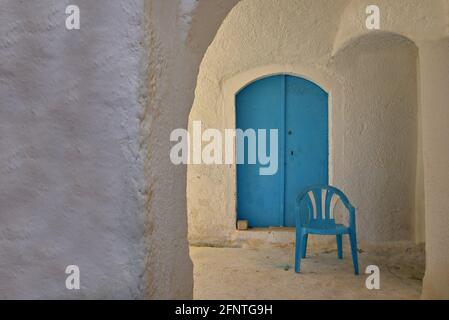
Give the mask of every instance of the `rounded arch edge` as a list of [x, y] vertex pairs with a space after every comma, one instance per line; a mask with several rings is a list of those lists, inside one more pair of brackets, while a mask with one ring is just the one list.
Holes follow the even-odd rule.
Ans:
[[230, 96], [234, 97], [235, 96], [244, 89], [253, 83], [259, 80], [273, 76], [282, 75], [287, 75], [304, 79], [312, 83], [321, 89], [327, 94], [330, 95], [333, 81], [332, 76], [321, 68], [306, 66], [278, 65], [270, 65], [266, 66], [262, 66], [244, 71], [222, 80], [221, 86], [223, 97], [227, 98]]

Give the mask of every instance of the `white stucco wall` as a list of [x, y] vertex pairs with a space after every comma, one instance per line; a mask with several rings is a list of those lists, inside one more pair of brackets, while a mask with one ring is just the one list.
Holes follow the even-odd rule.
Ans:
[[[0, 17], [1, 30], [0, 55], [1, 130], [0, 185], [0, 298], [191, 298], [193, 289], [192, 267], [188, 254], [186, 204], [186, 167], [174, 167], [169, 160], [169, 133], [173, 128], [186, 127], [189, 111], [192, 104], [196, 77], [201, 58], [225, 16], [238, 0], [178, 1], [147, 0], [119, 1], [64, 1], [46, 0], [30, 2], [4, 0]], [[69, 292], [65, 287], [65, 266], [76, 263], [81, 269], [81, 291]], [[65, 28], [65, 9], [68, 4], [77, 4], [81, 11], [81, 30], [69, 32]]]
[[[305, 77], [323, 87], [330, 95], [330, 182], [346, 191], [358, 211], [359, 238], [365, 240], [389, 240], [412, 239], [415, 203], [415, 180], [417, 161], [417, 47], [405, 38], [387, 33], [378, 33], [348, 42], [333, 55], [335, 39], [339, 32], [340, 18], [345, 10], [348, 1], [253, 1], [247, 0], [236, 6], [226, 19], [204, 57], [198, 78], [195, 99], [189, 121], [202, 120], [204, 128], [235, 128], [234, 94], [248, 83], [260, 77], [278, 73], [288, 73]], [[188, 191], [189, 237], [192, 243], [204, 243], [225, 244], [244, 237], [243, 233], [235, 230], [235, 166], [190, 165], [188, 171]]]
[[[334, 151], [338, 158], [338, 165], [334, 169], [334, 182], [345, 190], [357, 209], [359, 239], [372, 241], [413, 240], [418, 133], [417, 128], [417, 64], [418, 50], [412, 42], [402, 37], [386, 33], [379, 33], [361, 37], [337, 53], [332, 63], [339, 78], [343, 80], [338, 100], [334, 98], [335, 112], [343, 112], [343, 119], [333, 124], [337, 131], [337, 136], [344, 136], [340, 143], [334, 143]], [[335, 137], [334, 141], [341, 140]]]
[[426, 272], [424, 280], [423, 297], [430, 298], [449, 299], [449, 251], [448, 247], [449, 239], [449, 152], [448, 144], [449, 138], [449, 66], [448, 62], [449, 52], [449, 36], [441, 40], [428, 42], [422, 45], [420, 53], [421, 93], [423, 128], [424, 174], [425, 179], [426, 201]]
[[[0, 14], [0, 281], [0, 298], [143, 298], [144, 249], [143, 245], [144, 223], [141, 196], [143, 182], [142, 163], [139, 151], [139, 88], [143, 1], [137, 0], [126, 1], [88, 0], [67, 1], [53, 0], [26, 1], [2, 0]], [[67, 31], [65, 27], [65, 9], [68, 4], [78, 4], [81, 11], [81, 31]], [[78, 265], [81, 273], [81, 291], [68, 291], [65, 286], [65, 267], [72, 264]]]
[[448, 0], [376, 0], [375, 2], [368, 0], [355, 0], [349, 2], [344, 11], [340, 19], [341, 23], [334, 43], [334, 52], [338, 51], [346, 43], [352, 39], [371, 32], [365, 26], [366, 15], [365, 10], [368, 5], [376, 4], [379, 7], [381, 20], [380, 27], [382, 31], [396, 33], [409, 38], [417, 43], [423, 40], [439, 39], [443, 36], [447, 30], [448, 12]]
[[146, 228], [147, 239], [146, 250], [148, 257], [147, 265], [148, 283], [145, 290], [146, 296], [150, 298], [191, 298], [193, 293], [193, 275], [192, 264], [189, 257], [187, 237], [186, 166], [174, 166], [170, 160], [170, 133], [176, 128], [187, 128], [188, 116], [193, 100], [199, 65], [206, 49], [212, 40], [222, 20], [238, 0], [177, 1], [155, 0], [146, 3], [147, 41], [149, 46], [146, 73], [145, 94], [142, 98], [145, 105], [145, 112], [142, 118], [142, 146], [145, 157], [145, 211], [148, 217]]

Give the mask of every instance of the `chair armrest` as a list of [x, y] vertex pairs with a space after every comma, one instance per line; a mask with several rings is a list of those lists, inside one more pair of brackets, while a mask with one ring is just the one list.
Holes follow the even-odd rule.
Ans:
[[345, 202], [344, 200], [342, 201], [349, 213], [349, 227], [355, 230], [356, 222], [356, 216], [355, 211], [356, 211], [353, 205], [347, 200]]

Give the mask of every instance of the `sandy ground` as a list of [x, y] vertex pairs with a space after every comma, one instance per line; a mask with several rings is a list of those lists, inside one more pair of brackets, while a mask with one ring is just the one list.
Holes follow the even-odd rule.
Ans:
[[[359, 259], [361, 275], [354, 276], [349, 248], [344, 246], [344, 260], [337, 260], [336, 244], [314, 244], [310, 241], [308, 256], [302, 263], [302, 274], [294, 273], [294, 249], [293, 245], [237, 248], [191, 247], [190, 253], [194, 266], [194, 299], [201, 299], [419, 299], [421, 291], [424, 268], [424, 247], [408, 243], [366, 244], [359, 244]], [[368, 290], [365, 285], [366, 278], [365, 269], [369, 265], [377, 265], [380, 269], [380, 290]]]

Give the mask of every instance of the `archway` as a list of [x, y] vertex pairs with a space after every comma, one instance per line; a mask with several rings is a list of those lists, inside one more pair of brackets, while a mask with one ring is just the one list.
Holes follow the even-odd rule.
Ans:
[[345, 97], [343, 113], [345, 118], [344, 128], [345, 136], [343, 148], [345, 163], [339, 168], [344, 172], [340, 184], [345, 186], [360, 205], [360, 227], [370, 241], [413, 240], [416, 232], [421, 232], [425, 225], [416, 223], [424, 214], [420, 209], [424, 200], [420, 191], [423, 187], [423, 181], [416, 174], [421, 171], [422, 161], [417, 160], [422, 157], [419, 143], [418, 90], [418, 48], [410, 39], [393, 33], [385, 32], [375, 32], [357, 37], [348, 42], [333, 55], [330, 63], [339, 76], [351, 82], [348, 86], [342, 86], [342, 93]]
[[[166, 86], [155, 91], [156, 104], [169, 105], [163, 109], [155, 108], [156, 113], [149, 112], [145, 115], [144, 128], [154, 124], [157, 133], [159, 126], [165, 132], [166, 121], [158, 125], [156, 119], [175, 117], [182, 120], [181, 126], [185, 126], [187, 114], [193, 97], [193, 88], [198, 81], [209, 81], [212, 94], [207, 97], [211, 113], [217, 112], [215, 106], [219, 104], [230, 105], [225, 93], [227, 80], [237, 78], [242, 74], [247, 74], [259, 69], [277, 69], [281, 71], [287, 71], [291, 69], [315, 69], [337, 87], [349, 84], [332, 70], [326, 69], [333, 50], [338, 51], [338, 42], [335, 35], [337, 31], [351, 36], [364, 33], [357, 24], [365, 12], [361, 9], [366, 1], [344, 1], [338, 2], [304, 1], [282, 2], [282, 6], [289, 7], [290, 15], [295, 23], [293, 29], [312, 30], [303, 34], [312, 35], [317, 29], [318, 22], [312, 20], [317, 16], [321, 17], [318, 29], [329, 37], [304, 39], [303, 35], [292, 40], [288, 34], [290, 19], [285, 17], [279, 18], [275, 7], [269, 7], [269, 0], [259, 2], [277, 19], [278, 25], [267, 24], [267, 29], [257, 30], [258, 37], [246, 36], [251, 34], [244, 27], [234, 33], [241, 39], [225, 39], [224, 45], [215, 47], [215, 53], [234, 54], [234, 58], [230, 58], [231, 66], [220, 61], [215, 63], [218, 68], [229, 70], [217, 78], [216, 73], [209, 70], [201, 71], [196, 82], [197, 69], [209, 42], [214, 36], [216, 29], [235, 2], [227, 8], [217, 5], [220, 17], [214, 20], [212, 29], [207, 25], [216, 15], [201, 14], [192, 16], [196, 30], [200, 29], [208, 33], [199, 42], [195, 40], [192, 48], [183, 36], [195, 39], [196, 35], [191, 32], [184, 32], [190, 27], [181, 27], [182, 31], [176, 41], [165, 41], [159, 36], [167, 33], [167, 21], [185, 22], [189, 19], [172, 19], [174, 10], [155, 8], [151, 21], [158, 26], [151, 35], [156, 38], [154, 49], [157, 63], [150, 68], [154, 77], [150, 83], [154, 83], [155, 79], [163, 81]], [[390, 12], [384, 18], [382, 26], [390, 32], [396, 31], [416, 41], [424, 41], [438, 38], [443, 32], [442, 25], [445, 1], [439, 1], [433, 7], [418, 1], [396, 2], [392, 5], [387, 1], [381, 1], [382, 7]], [[165, 230], [183, 225], [183, 212], [181, 203], [184, 198], [178, 191], [185, 185], [185, 169], [172, 172], [174, 176], [158, 175], [158, 171], [163, 173], [168, 171], [159, 158], [155, 157], [147, 165], [149, 172], [148, 179], [162, 180], [162, 186], [149, 191], [151, 210], [156, 217], [150, 222], [169, 224]], [[177, 206], [170, 206], [174, 218], [167, 221], [166, 210], [163, 200], [167, 190], [172, 187], [172, 183], [177, 186], [175, 192], [180, 197], [176, 199]], [[250, 14], [245, 16], [245, 20], [251, 23], [255, 20], [267, 20], [271, 18], [254, 9], [254, 2], [248, 0], [239, 4], [250, 10]], [[331, 109], [332, 117], [342, 117], [343, 112], [337, 112], [345, 100], [338, 89], [330, 92], [332, 104], [336, 107]], [[153, 258], [148, 273], [156, 275], [158, 271], [151, 269], [158, 264], [172, 266], [171, 258], [159, 252], [150, 254]], [[177, 290], [167, 289], [164, 276], [157, 275], [155, 280], [157, 285], [151, 285], [160, 296], [159, 292], [173, 292]], [[162, 137], [168, 136], [163, 134], [149, 134], [148, 146], [158, 147], [164, 145]], [[252, 41], [261, 37], [270, 38], [276, 44], [275, 49], [268, 45], [268, 50]], [[242, 59], [238, 45], [242, 40], [251, 51], [250, 59]], [[341, 161], [341, 149], [330, 148], [334, 163]], [[340, 139], [345, 136], [345, 130], [331, 128], [331, 132], [337, 132], [333, 137]], [[168, 46], [177, 52], [176, 57], [171, 56], [167, 58], [164, 53]], [[440, 190], [438, 186], [430, 181], [426, 183], [426, 192], [433, 187]], [[171, 233], [166, 233], [163, 238], [169, 240], [160, 243], [172, 243]], [[298, 19], [297, 13], [308, 12], [308, 16]], [[168, 275], [178, 269], [170, 267], [164, 274]], [[156, 233], [148, 238], [159, 240], [160, 233]], [[196, 97], [205, 96], [197, 86]], [[422, 100], [430, 104], [432, 99], [427, 95]], [[430, 161], [434, 158], [427, 155], [424, 147], [424, 158]], [[175, 237], [182, 239], [185, 234], [181, 231]], [[284, 58], [285, 53], [293, 62], [287, 62]], [[203, 63], [212, 57], [206, 53]], [[282, 36], [271, 37], [272, 31]], [[270, 74], [270, 72], [256, 72], [256, 74]], [[430, 172], [436, 173], [437, 169], [429, 168]], [[426, 199], [426, 208], [432, 209]], [[344, 19], [341, 19], [341, 12], [345, 12]], [[169, 154], [164, 148], [161, 154]], [[173, 127], [179, 127], [178, 121]], [[444, 90], [439, 90], [442, 97]], [[236, 29], [242, 27], [237, 23]], [[443, 67], [445, 63], [438, 63]], [[226, 113], [222, 116], [227, 119]], [[154, 245], [159, 248], [158, 242]], [[206, 24], [200, 26], [202, 21]]]
[[[222, 131], [236, 127], [235, 98], [241, 89], [258, 80], [280, 74], [289, 74], [306, 78], [322, 86], [329, 94], [329, 181], [347, 191], [359, 209], [359, 228], [362, 241], [412, 240], [414, 231], [415, 177], [418, 156], [417, 135], [417, 47], [404, 37], [389, 33], [381, 34], [373, 33], [365, 37], [355, 38], [333, 53], [334, 37], [336, 31], [331, 29], [332, 23], [321, 30], [307, 34], [291, 32], [283, 38], [276, 38], [278, 26], [265, 29], [259, 25], [258, 21], [268, 25], [278, 23], [278, 16], [286, 25], [298, 22], [298, 17], [289, 17], [284, 8], [273, 8], [270, 1], [260, 2], [245, 1], [230, 12], [203, 58], [197, 81], [196, 94], [189, 121], [201, 121], [204, 129], [214, 128]], [[291, 245], [294, 241], [292, 232], [287, 230], [253, 230], [242, 232], [236, 229], [237, 210], [236, 165], [192, 165], [188, 167], [188, 179], [187, 190], [190, 244], [198, 246], [229, 247], [266, 244]], [[238, 19], [250, 9], [249, 16], [258, 16], [263, 12], [271, 12], [262, 19]], [[339, 16], [330, 11], [325, 13], [331, 21], [338, 21]], [[253, 30], [261, 27], [260, 35], [248, 39], [244, 34], [254, 34]], [[376, 86], [370, 88], [370, 74], [374, 74]], [[396, 86], [387, 85], [392, 78], [403, 84]], [[402, 118], [402, 126], [397, 129], [395, 119]], [[321, 39], [319, 48], [308, 45], [317, 43], [315, 39]], [[298, 1], [293, 1], [287, 5], [298, 5]], [[296, 44], [284, 46], [286, 42]], [[336, 6], [339, 11], [345, 8]]]

